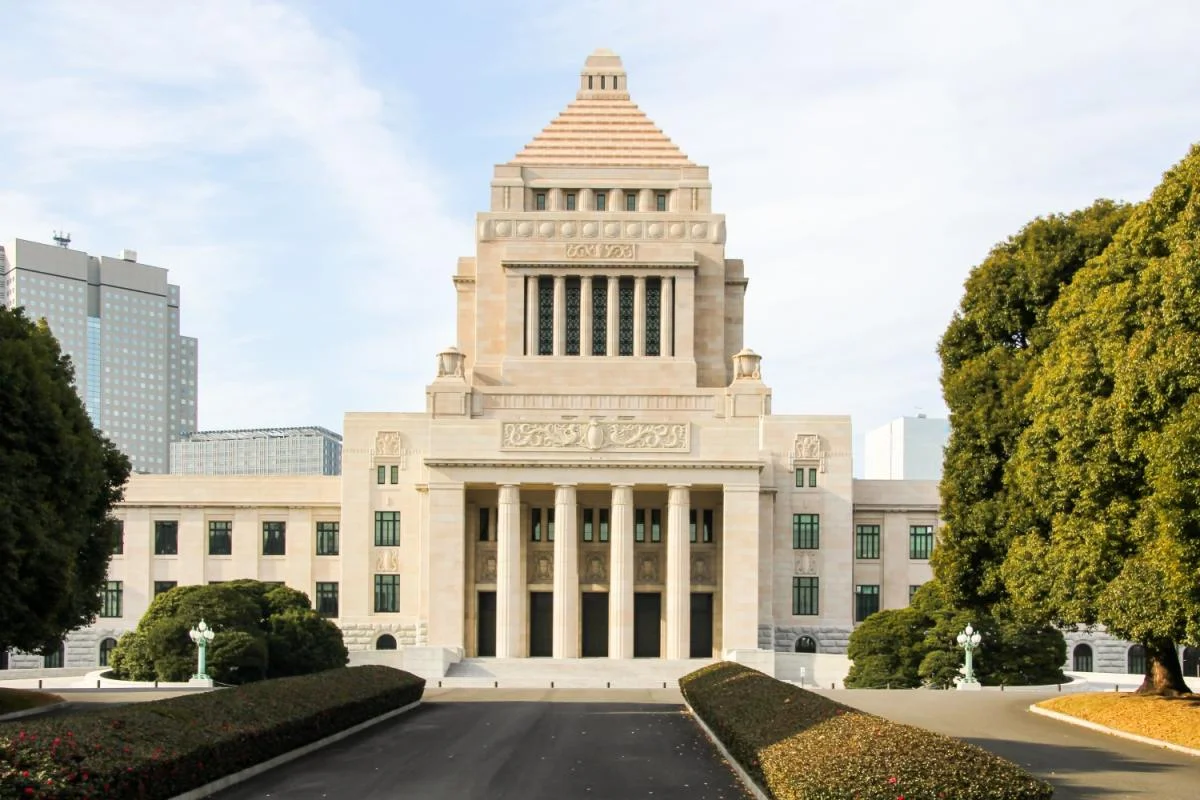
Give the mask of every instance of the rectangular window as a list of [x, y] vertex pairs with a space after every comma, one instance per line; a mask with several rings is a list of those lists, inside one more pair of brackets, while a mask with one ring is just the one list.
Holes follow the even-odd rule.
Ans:
[[667, 211], [667, 193], [658, 193], [656, 196], [656, 210], [659, 212], [663, 212]]
[[375, 575], [375, 594], [374, 609], [376, 613], [394, 613], [399, 611], [399, 575]]
[[908, 601], [910, 605], [912, 604], [914, 597], [916, 593], [921, 587], [921, 585], [909, 585], [908, 590]]
[[646, 278], [645, 337], [645, 356], [659, 356], [661, 352], [661, 320], [662, 278]]
[[232, 556], [232, 520], [210, 520], [208, 524], [208, 555], [213, 556]]
[[155, 529], [155, 555], [178, 555], [178, 521], [157, 520], [154, 525]]
[[698, 509], [689, 509], [689, 543], [698, 543]]
[[123, 554], [124, 533], [124, 520], [113, 520], [114, 530], [115, 542], [113, 554], [118, 555]]
[[398, 484], [399, 474], [399, 465], [390, 465], [390, 484]]
[[386, 480], [386, 466], [380, 464], [377, 468], [377, 484], [381, 485], [385, 484]]
[[880, 552], [880, 525], [857, 525], [856, 530], [856, 543], [855, 556], [859, 559], [878, 559]]
[[662, 540], [662, 509], [650, 509], [651, 523], [651, 543], [660, 543]]
[[632, 356], [634, 351], [634, 299], [635, 293], [634, 282], [633, 278], [620, 278], [619, 282], [618, 295], [619, 306], [618, 323], [618, 356]]
[[817, 468], [811, 466], [808, 470], [808, 485], [811, 489], [817, 487]]
[[819, 579], [815, 577], [793, 577], [793, 593], [792, 614], [796, 616], [815, 616], [819, 614]]
[[609, 508], [603, 508], [598, 510], [599, 521], [598, 525], [599, 529], [599, 542], [604, 543], [609, 542]]
[[637, 211], [637, 194], [634, 192], [625, 192], [625, 204], [627, 213]]
[[918, 526], [910, 526], [910, 559], [919, 560], [929, 560], [933, 545], [933, 525], [920, 525]]
[[576, 210], [576, 193], [572, 192], [570, 193], [566, 193], [565, 198], [565, 210], [572, 211]]
[[394, 547], [399, 546], [400, 513], [395, 511], [375, 511], [375, 522], [374, 543], [376, 547]]
[[176, 587], [177, 585], [177, 581], [155, 581], [153, 584], [153, 592], [154, 598]]
[[596, 356], [606, 356], [607, 344], [607, 305], [608, 285], [606, 277], [594, 277], [592, 283], [592, 310], [591, 355]]
[[871, 615], [879, 610], [879, 585], [857, 585], [855, 591], [855, 622], [861, 622]]
[[595, 533], [594, 528], [594, 523], [595, 509], [585, 508], [582, 513], [582, 526], [581, 537], [583, 542], [593, 542]]
[[530, 513], [530, 522], [531, 526], [530, 535], [531, 541], [538, 542], [542, 541], [543, 532], [542, 523], [542, 510], [538, 508], [531, 508]]
[[808, 549], [815, 550], [820, 548], [819, 514], [793, 514], [793, 549]]
[[538, 211], [545, 211], [547, 207], [547, 196], [545, 192], [537, 192], [535, 195], [535, 209]]
[[321, 521], [316, 523], [316, 556], [338, 556], [340, 551], [340, 523], [336, 521]]
[[713, 509], [702, 509], [702, 516], [703, 523], [702, 534], [702, 539], [703, 543], [711, 543], [714, 541], [715, 531], [714, 519], [715, 513]]
[[339, 615], [339, 584], [335, 582], [317, 582], [315, 594], [315, 609], [322, 617], [335, 618]]
[[555, 526], [555, 507], [550, 507], [546, 509], [546, 520], [545, 525], [546, 541], [550, 542], [554, 542]]
[[576, 277], [570, 277], [565, 279], [565, 314], [566, 318], [565, 343], [565, 355], [580, 355], [581, 340], [580, 335], [581, 295], [581, 280]]
[[284, 556], [286, 552], [286, 523], [282, 521], [269, 521], [262, 524], [263, 536], [262, 556]]
[[490, 522], [489, 509], [485, 507], [478, 509], [479, 513], [479, 541], [490, 541]]
[[595, 190], [595, 210], [600, 211], [606, 211], [607, 195], [607, 190]]
[[99, 616], [105, 618], [118, 618], [122, 616], [122, 605], [123, 585], [122, 581], [106, 581], [102, 590], [102, 604]]
[[537, 354], [543, 356], [553, 355], [554, 282], [552, 277], [540, 277], [537, 284], [538, 300], [538, 341]]
[[805, 468], [797, 468], [795, 471], [795, 485], [800, 488], [804, 487], [805, 483]]
[[645, 523], [646, 509], [635, 509], [635, 520], [634, 524], [635, 530], [635, 542], [642, 543], [646, 542], [646, 530]]

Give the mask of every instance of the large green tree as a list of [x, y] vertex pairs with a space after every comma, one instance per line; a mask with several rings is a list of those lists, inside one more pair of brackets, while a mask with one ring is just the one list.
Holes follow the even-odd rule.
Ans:
[[1002, 576], [1020, 611], [1061, 623], [1103, 624], [1114, 634], [1146, 645], [1148, 666], [1141, 692], [1169, 694], [1186, 691], [1176, 651], [1177, 642], [1200, 643], [1200, 146], [1168, 172], [1147, 202], [1138, 207], [1104, 253], [1077, 274], [1051, 314], [1052, 338], [1025, 401], [1032, 422], [1022, 435], [1010, 468], [1010, 487], [1025, 509], [1022, 534], [1012, 543]]
[[127, 458], [95, 430], [74, 387], [74, 369], [44, 322], [34, 323], [19, 309], [0, 308], [0, 645], [37, 653], [55, 645], [65, 634], [90, 623], [100, 610], [100, 592], [117, 539], [117, 525], [108, 513], [121, 498], [130, 468]]
[[1062, 290], [1088, 261], [1103, 252], [1131, 212], [1130, 207], [1101, 199], [1085, 210], [1035, 219], [1006, 241], [998, 244], [970, 274], [961, 303], [939, 345], [944, 397], [950, 412], [951, 427], [941, 485], [941, 512], [944, 522], [933, 557], [934, 570], [956, 607], [986, 610], [1005, 599], [1006, 591], [999, 571], [1014, 532], [1014, 509], [1004, 481], [1005, 467], [1030, 419], [1024, 400], [1039, 359], [1051, 340], [1047, 319]]

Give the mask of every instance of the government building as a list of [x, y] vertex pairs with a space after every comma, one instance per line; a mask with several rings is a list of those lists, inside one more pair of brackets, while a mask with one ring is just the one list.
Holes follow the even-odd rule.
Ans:
[[[80, 666], [102, 663], [121, 632], [134, 628], [155, 594], [174, 586], [248, 578], [285, 583], [310, 594], [317, 609], [338, 622], [356, 661], [380, 650], [408, 651], [424, 675], [441, 674], [460, 659], [707, 659], [775, 652], [844, 653], [854, 623], [880, 608], [900, 608], [931, 575], [929, 557], [938, 533], [936, 481], [853, 479], [850, 417], [773, 415], [768, 363], [743, 341], [746, 266], [725, 252], [726, 220], [717, 209], [707, 167], [697, 165], [632, 102], [620, 58], [602, 49], [587, 59], [574, 101], [517, 155], [493, 171], [489, 208], [476, 216], [474, 254], [460, 258], [452, 274], [458, 341], [431, 358], [424, 411], [345, 414], [341, 476], [135, 475], [118, 510], [125, 539], [111, 566], [103, 617], [68, 639], [57, 663]], [[12, 654], [12, 666], [41, 664], [42, 657]]]

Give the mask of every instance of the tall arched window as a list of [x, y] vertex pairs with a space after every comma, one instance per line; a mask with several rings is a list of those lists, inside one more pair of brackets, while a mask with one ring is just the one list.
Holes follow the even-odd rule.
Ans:
[[1200, 677], [1200, 648], [1190, 647], [1185, 647], [1183, 651], [1182, 664], [1184, 677]]
[[816, 641], [810, 636], [800, 636], [795, 643], [795, 652], [800, 653], [817, 653], [817, 647]]
[[110, 659], [112, 651], [117, 645], [117, 640], [110, 637], [101, 641], [99, 648], [99, 666], [106, 667], [110, 665]]
[[1081, 643], [1076, 646], [1073, 652], [1073, 669], [1077, 672], [1093, 672], [1093, 651], [1089, 644]]
[[382, 634], [376, 641], [376, 650], [397, 650], [397, 643], [395, 638], [389, 634]]
[[1146, 672], [1147, 664], [1145, 648], [1139, 644], [1135, 644], [1128, 649], [1127, 656], [1127, 672], [1131, 674], [1139, 674], [1144, 675]]

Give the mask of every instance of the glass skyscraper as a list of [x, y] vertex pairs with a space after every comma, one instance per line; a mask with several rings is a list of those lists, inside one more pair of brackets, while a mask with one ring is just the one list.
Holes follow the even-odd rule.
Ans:
[[179, 287], [168, 283], [167, 269], [138, 263], [136, 252], [125, 250], [117, 258], [90, 255], [82, 251], [17, 239], [0, 248], [0, 299], [6, 307], [24, 307], [28, 318], [45, 318], [62, 349], [74, 363], [76, 387], [94, 424], [130, 457], [135, 472], [167, 473], [170, 465], [170, 443], [197, 429], [197, 339], [179, 335]]

